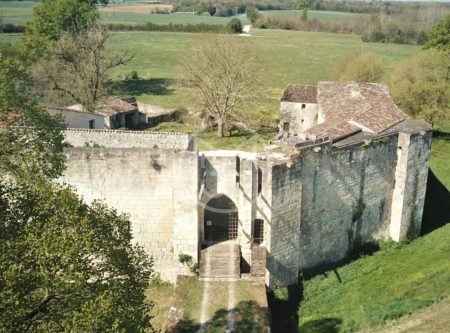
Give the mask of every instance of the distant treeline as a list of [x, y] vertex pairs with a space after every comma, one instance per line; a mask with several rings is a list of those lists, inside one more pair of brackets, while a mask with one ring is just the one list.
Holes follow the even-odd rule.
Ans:
[[21, 33], [25, 32], [25, 26], [21, 25], [17, 25], [11, 24], [5, 23], [7, 24], [2, 24], [0, 27], [0, 33]]
[[207, 24], [202, 23], [200, 24], [175, 24], [171, 23], [167, 24], [156, 24], [150, 23], [130, 25], [131, 24], [115, 24], [111, 23], [107, 25], [108, 29], [112, 31], [149, 31], [172, 32], [179, 32], [200, 33], [204, 32], [213, 33], [231, 33], [233, 32], [229, 25]]

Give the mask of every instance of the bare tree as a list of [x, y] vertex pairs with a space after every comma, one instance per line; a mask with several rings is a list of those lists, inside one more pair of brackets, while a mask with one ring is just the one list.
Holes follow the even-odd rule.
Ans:
[[98, 100], [102, 98], [106, 93], [106, 86], [109, 81], [108, 72], [113, 68], [126, 63], [134, 57], [127, 50], [119, 55], [110, 54], [106, 49], [106, 44], [108, 37], [108, 33], [105, 27], [97, 25], [89, 29], [75, 34], [66, 34], [57, 42], [51, 55], [47, 58], [42, 60], [34, 67], [33, 74], [34, 78], [39, 82], [43, 84], [46, 88], [59, 91], [71, 97], [76, 101], [82, 104], [85, 109], [90, 111], [94, 111]]
[[242, 120], [237, 113], [247, 104], [258, 99], [260, 82], [258, 82], [259, 72], [256, 59], [251, 49], [247, 47], [241, 37], [233, 36], [205, 35], [196, 40], [187, 55], [182, 62], [182, 74], [183, 82], [193, 88], [195, 99], [202, 110], [205, 119], [213, 119], [217, 124], [219, 137], [224, 137], [224, 129], [230, 127], [230, 121]]

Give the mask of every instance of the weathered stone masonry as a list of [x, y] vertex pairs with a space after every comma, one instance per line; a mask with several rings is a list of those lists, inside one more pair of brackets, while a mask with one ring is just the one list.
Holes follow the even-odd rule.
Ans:
[[[189, 274], [189, 270], [178, 261], [179, 254], [187, 254], [200, 261], [201, 246], [206, 243], [205, 229], [214, 227], [216, 221], [206, 221], [206, 212], [211, 201], [222, 198], [236, 209], [236, 213], [218, 215], [237, 220], [234, 241], [239, 245], [242, 259], [242, 272], [252, 270], [252, 254], [267, 251], [265, 282], [268, 286], [273, 287], [296, 283], [299, 271], [338, 261], [365, 243], [391, 239], [397, 241], [418, 235], [420, 231], [426, 186], [431, 138], [431, 129], [424, 123], [413, 120], [396, 118], [399, 114], [389, 102], [383, 128], [370, 117], [360, 121], [374, 129], [357, 129], [357, 121], [337, 119], [335, 127], [327, 120], [311, 127], [302, 139], [291, 132], [279, 143], [278, 150], [258, 154], [235, 151], [196, 152], [195, 138], [186, 134], [96, 130], [67, 130], [66, 141], [73, 147], [65, 149], [67, 169], [59, 181], [72, 185], [88, 201], [101, 199], [121, 212], [129, 214], [134, 238], [154, 258], [156, 271], [165, 279], [174, 282], [178, 273]], [[350, 91], [348, 99], [357, 98], [368, 114], [375, 111], [360, 95]], [[384, 101], [384, 91], [365, 84], [363, 93], [372, 94]], [[313, 88], [307, 88], [306, 94], [294, 95], [312, 101], [315, 97]], [[258, 229], [262, 248], [255, 248], [255, 233]], [[356, 89], [354, 84], [342, 89]]]

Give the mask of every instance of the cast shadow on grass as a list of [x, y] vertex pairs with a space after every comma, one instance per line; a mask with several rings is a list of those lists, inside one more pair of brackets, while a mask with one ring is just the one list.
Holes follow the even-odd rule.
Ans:
[[115, 81], [112, 86], [112, 90], [113, 94], [118, 95], [137, 96], [145, 94], [152, 95], [169, 95], [173, 94], [173, 90], [171, 87], [173, 80], [165, 78], [152, 78], [150, 79], [139, 79], [129, 80]]
[[[260, 307], [255, 301], [240, 301], [233, 309], [234, 326], [232, 331], [238, 333], [269, 333], [270, 322], [268, 309]], [[225, 332], [227, 328], [228, 316], [229, 310], [221, 308], [215, 312], [211, 320], [206, 323], [206, 331], [209, 333], [221, 333]], [[186, 318], [177, 323], [178, 324], [167, 332], [171, 333], [197, 333], [200, 328], [199, 324], [189, 318]]]
[[298, 311], [299, 305], [303, 298], [303, 287], [302, 280], [299, 278], [300, 285], [291, 285], [285, 288], [287, 293], [284, 299], [277, 298], [274, 291], [268, 291], [268, 302], [272, 317], [272, 333], [297, 333], [298, 329], [298, 320], [299, 322]]
[[[422, 224], [421, 234], [425, 235], [445, 225], [450, 222], [450, 193], [435, 175], [431, 169], [429, 169], [427, 183], [427, 187], [424, 208]], [[450, 140], [450, 133], [447, 138]]]
[[339, 332], [339, 328], [342, 323], [342, 320], [337, 318], [321, 318], [323, 319], [310, 321], [305, 323], [301, 325], [298, 332], [301, 333], [335, 333]]

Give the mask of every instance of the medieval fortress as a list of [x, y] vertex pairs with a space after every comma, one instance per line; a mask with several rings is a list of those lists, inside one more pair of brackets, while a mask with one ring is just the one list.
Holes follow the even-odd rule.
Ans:
[[186, 134], [93, 129], [68, 129], [65, 141], [72, 147], [65, 149], [67, 169], [59, 181], [72, 185], [87, 201], [102, 199], [120, 212], [129, 214], [134, 238], [154, 259], [154, 269], [166, 280], [175, 281], [177, 275], [189, 273], [188, 267], [179, 262], [179, 254], [188, 254], [201, 263], [202, 249], [209, 244], [223, 241], [234, 242], [239, 248], [242, 273], [251, 272], [253, 266], [260, 264], [254, 256], [256, 248], [265, 251], [263, 274], [267, 285], [272, 287], [296, 283], [299, 271], [342, 259], [363, 244], [390, 239], [397, 241], [418, 235], [420, 231], [425, 195], [431, 139], [431, 128], [424, 122], [410, 119], [392, 101], [385, 86], [369, 83], [341, 82], [321, 82], [316, 86], [288, 86], [281, 100], [279, 133], [261, 154], [238, 151], [196, 151], [196, 137]]

